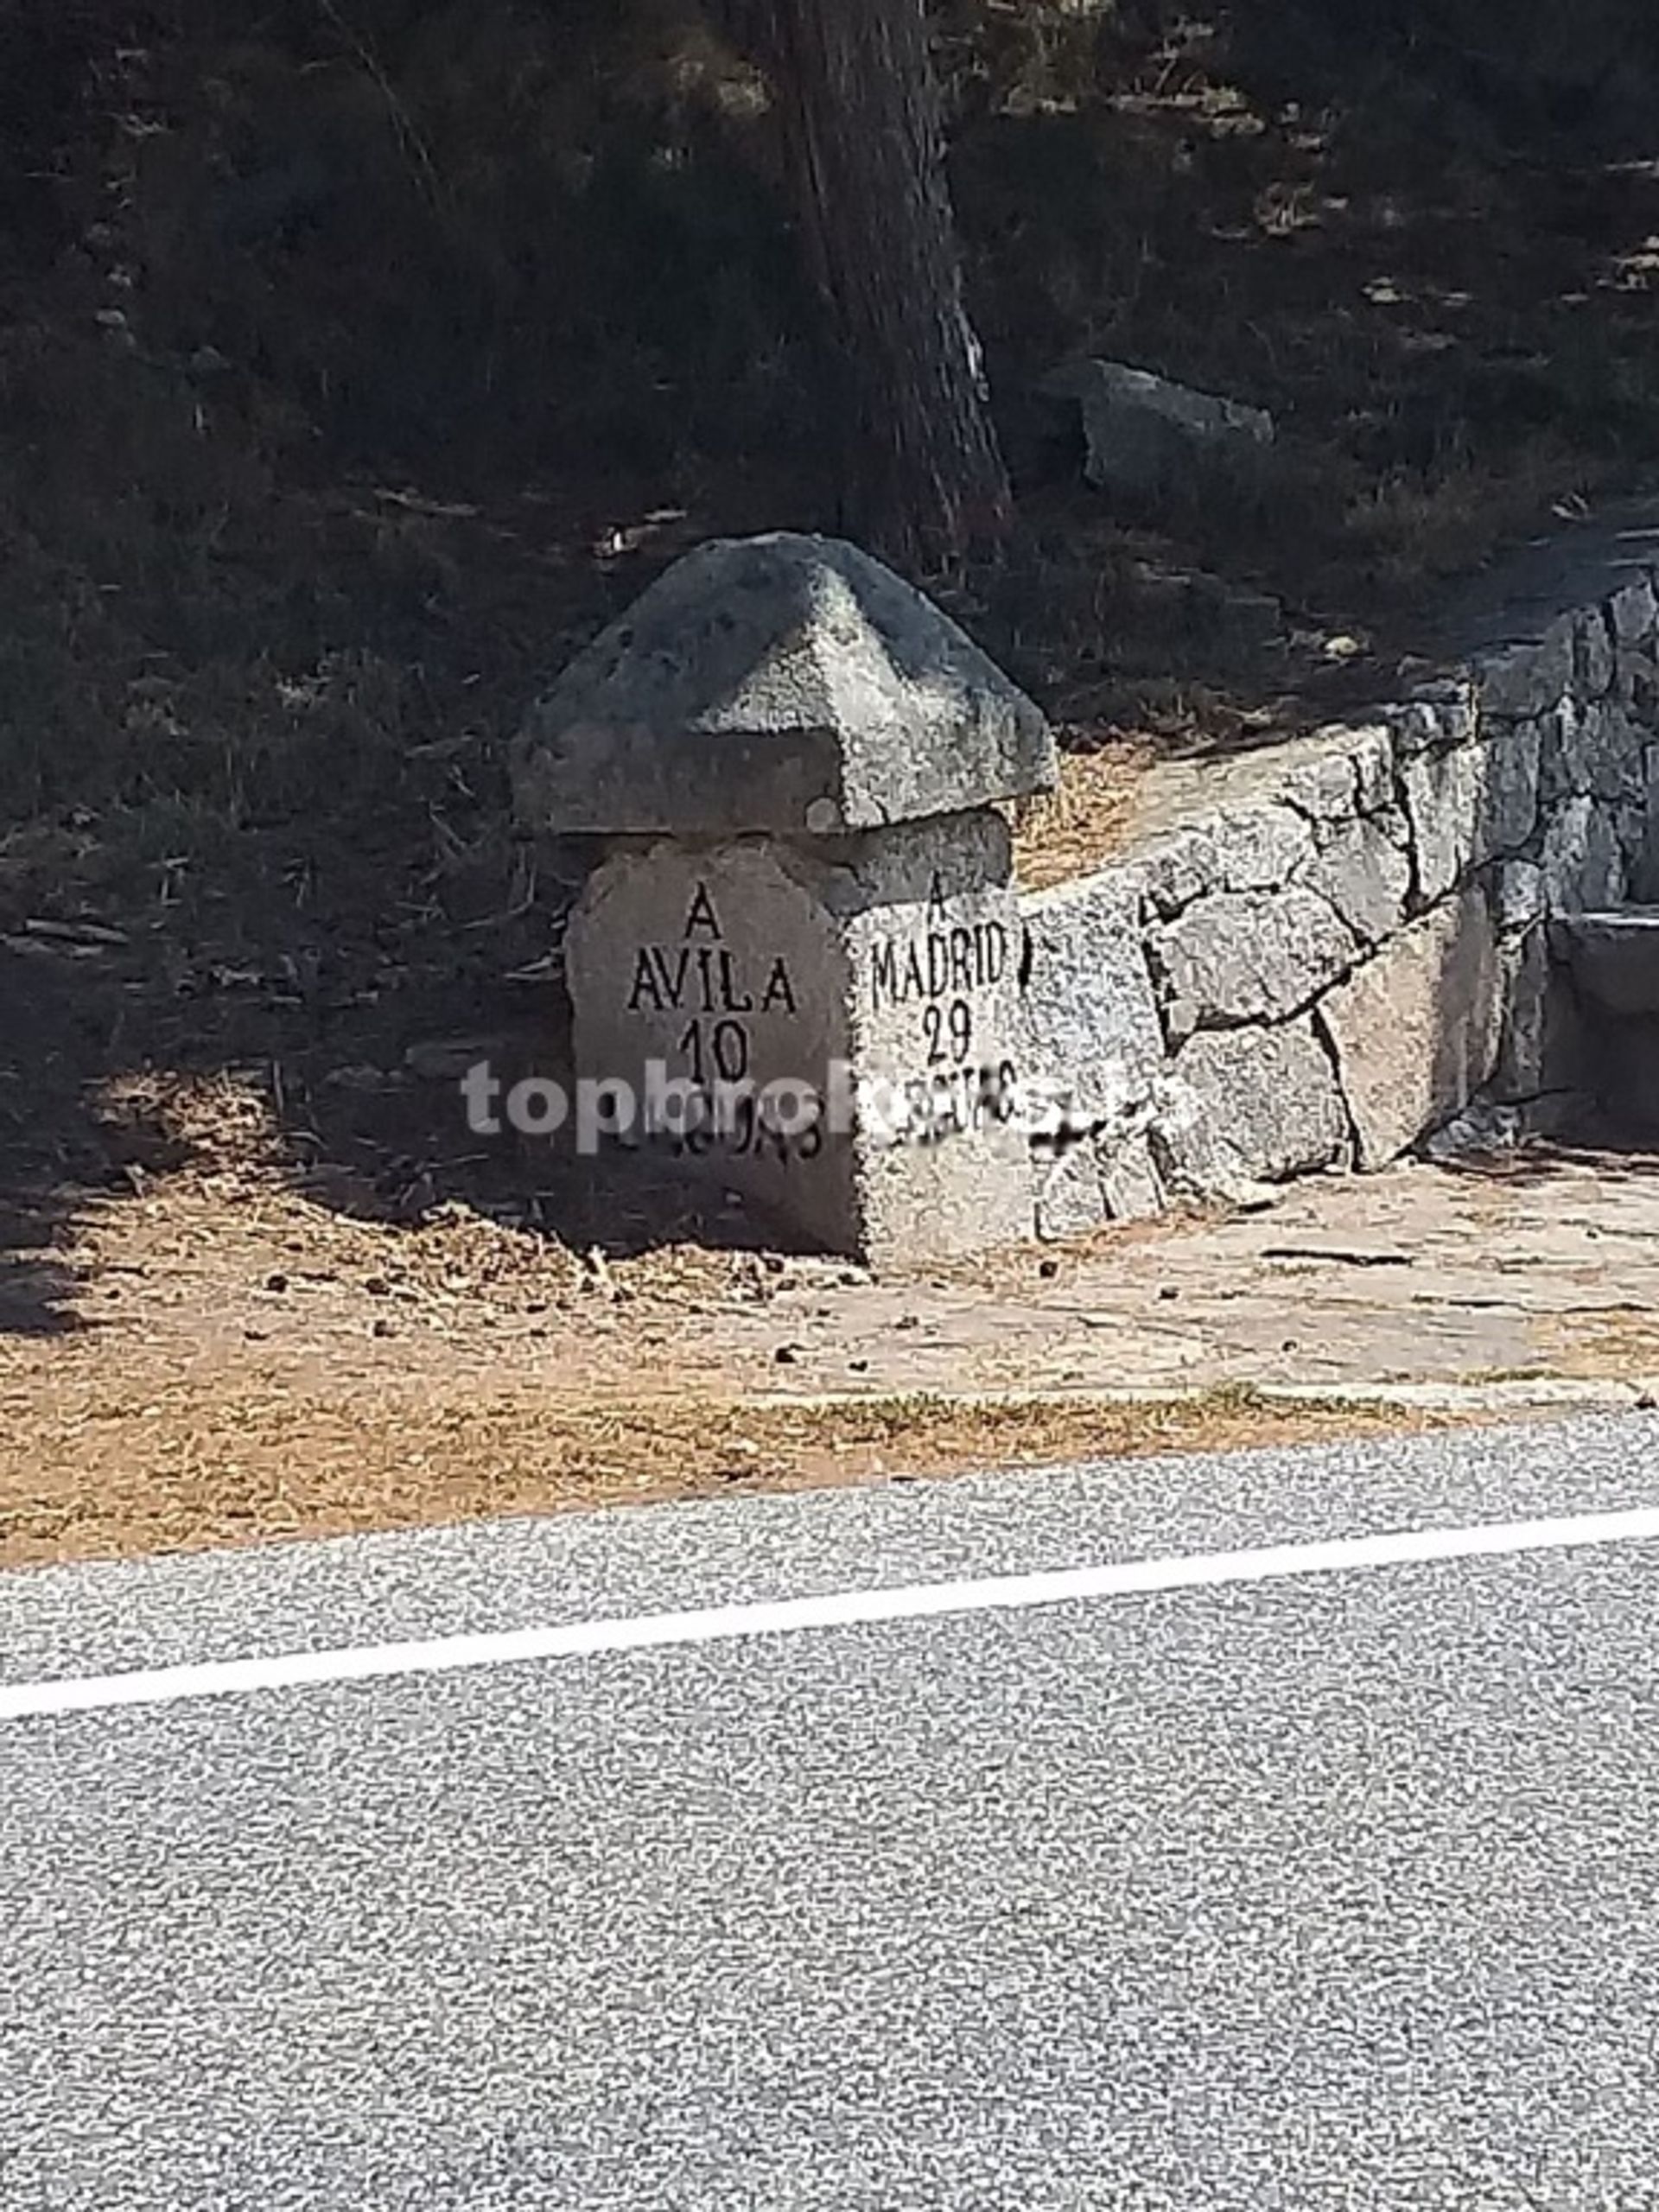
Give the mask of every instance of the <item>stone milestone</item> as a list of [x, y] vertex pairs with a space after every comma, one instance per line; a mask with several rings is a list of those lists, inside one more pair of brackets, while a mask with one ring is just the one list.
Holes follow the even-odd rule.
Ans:
[[960, 1255], [1031, 1234], [1033, 1196], [1021, 1108], [1020, 1008], [1025, 949], [1001, 802], [1047, 786], [1054, 774], [1052, 739], [1039, 713], [937, 607], [856, 549], [829, 539], [778, 536], [706, 546], [677, 565], [570, 669], [531, 715], [516, 761], [520, 808], [543, 832], [607, 838], [571, 921], [565, 943], [578, 1079], [615, 1086], [617, 1142], [656, 1146], [691, 1175], [712, 1176], [816, 1243], [881, 1263]]
[[515, 753], [520, 806], [537, 826], [557, 834], [658, 831], [675, 836], [768, 831], [791, 836], [834, 836], [971, 809], [1048, 787], [1055, 778], [1053, 738], [1042, 715], [964, 632], [925, 597], [859, 549], [838, 541], [784, 533], [706, 543], [674, 565], [572, 664], [531, 711]]

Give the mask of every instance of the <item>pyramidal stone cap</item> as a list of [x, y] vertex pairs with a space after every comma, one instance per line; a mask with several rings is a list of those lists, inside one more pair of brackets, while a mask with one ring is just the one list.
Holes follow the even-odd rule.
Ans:
[[779, 533], [707, 543], [674, 565], [569, 665], [531, 712], [514, 747], [514, 782], [520, 819], [550, 834], [660, 832], [693, 836], [757, 832], [827, 836], [964, 810], [1052, 788], [1056, 774], [1054, 738], [1043, 714], [934, 603], [854, 544], [825, 537]]

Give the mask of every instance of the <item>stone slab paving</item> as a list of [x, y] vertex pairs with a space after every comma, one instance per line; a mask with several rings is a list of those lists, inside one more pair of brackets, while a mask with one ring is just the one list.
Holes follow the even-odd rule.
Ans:
[[1375, 1176], [1319, 1176], [1287, 1188], [1274, 1206], [1229, 1218], [1179, 1217], [1084, 1240], [1040, 1260], [1013, 1255], [973, 1284], [939, 1278], [837, 1293], [786, 1292], [764, 1317], [768, 1337], [791, 1347], [788, 1389], [1203, 1389], [1233, 1385], [1363, 1388], [1399, 1383], [1520, 1383], [1566, 1376], [1642, 1384], [1659, 1375], [1659, 1158], [1540, 1150], [1452, 1168], [1410, 1160]]

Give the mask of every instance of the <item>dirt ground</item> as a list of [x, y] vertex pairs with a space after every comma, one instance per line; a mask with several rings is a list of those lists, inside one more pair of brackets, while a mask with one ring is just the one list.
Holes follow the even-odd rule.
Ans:
[[1541, 1150], [1455, 1169], [1410, 1163], [1373, 1179], [1320, 1178], [1257, 1214], [1179, 1217], [1052, 1250], [1018, 1249], [975, 1265], [880, 1281], [841, 1262], [706, 1241], [613, 1257], [458, 1208], [418, 1229], [349, 1217], [246, 1165], [162, 1175], [117, 1196], [89, 1196], [69, 1221], [17, 1222], [0, 1332], [0, 1564], [216, 1543], [749, 1487], [942, 1473], [970, 1465], [1310, 1438], [1462, 1416], [1543, 1398], [1563, 1380], [1645, 1387], [1659, 1372], [1659, 1161]]
[[[694, 7], [542, 10], [365, 0], [350, 10], [0, 4], [0, 1560], [209, 1541], [613, 1496], [1295, 1433], [1383, 1416], [1262, 1402], [1264, 1389], [1649, 1370], [1649, 1173], [1643, 1163], [1540, 1159], [1485, 1179], [1419, 1172], [1299, 1192], [1262, 1219], [1180, 1224], [957, 1274], [878, 1284], [785, 1252], [730, 1211], [468, 1142], [453, 1077], [482, 1052], [506, 1074], [561, 1071], [557, 931], [576, 874], [510, 818], [505, 749], [536, 690], [670, 560], [709, 533], [841, 524], [823, 472], [817, 327], [768, 175], [766, 105]], [[942, 9], [958, 213], [1020, 513], [1016, 542], [989, 575], [927, 581], [1053, 716], [1069, 751], [1064, 789], [1020, 825], [1024, 880], [1048, 883], [1100, 859], [1151, 780], [1389, 695], [1458, 580], [1659, 457], [1654, 319], [1659, 173], [1649, 155], [1652, 43], [1592, 8], [1562, 54], [1459, 35], [1421, 54], [1389, 34], [1302, 41], [1330, 9], [1208, 12], [1150, 4], [1115, 10]], [[1272, 409], [1282, 431], [1267, 510], [1120, 514], [1081, 483], [1077, 433], [1035, 397], [1056, 361], [1096, 352]]]

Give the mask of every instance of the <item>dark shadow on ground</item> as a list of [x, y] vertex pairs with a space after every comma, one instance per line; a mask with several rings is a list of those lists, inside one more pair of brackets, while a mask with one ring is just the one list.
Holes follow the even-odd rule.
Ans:
[[[830, 524], [811, 320], [780, 205], [734, 116], [760, 116], [747, 76], [675, 48], [672, 99], [643, 99], [638, 54], [572, 62], [573, 27], [510, 5], [423, 9], [252, 10], [218, 0], [165, 30], [103, 9], [4, 10], [16, 66], [0, 75], [0, 168], [29, 188], [0, 230], [1, 827], [0, 963], [0, 1328], [60, 1326], [73, 1309], [73, 1227], [92, 1205], [126, 1204], [158, 1173], [257, 1160], [328, 1208], [410, 1224], [461, 1202], [558, 1244], [627, 1255], [680, 1238], [755, 1244], [765, 1228], [656, 1172], [583, 1162], [469, 1131], [458, 1080], [474, 1057], [515, 1075], [567, 1071], [556, 941], [565, 885], [508, 832], [502, 744], [538, 685], [677, 553], [705, 534]], [[954, 175], [976, 303], [1034, 552], [1025, 567], [962, 594], [962, 619], [1083, 742], [1186, 752], [1270, 743], [1296, 725], [1310, 669], [1321, 716], [1385, 695], [1409, 610], [1512, 533], [1658, 449], [1646, 259], [1653, 179], [1580, 123], [1542, 159], [1480, 158], [1431, 70], [1300, 71], [1294, 41], [1253, 106], [1251, 57], [1159, 5], [1109, 11], [1064, 41], [990, 10], [988, 45], [953, 44]], [[1211, 500], [1133, 525], [1079, 481], [1077, 424], [1016, 420], [1042, 373], [1077, 352], [1112, 354], [1274, 410], [1284, 425], [1274, 497], [1252, 518]], [[534, 131], [499, 127], [516, 100], [536, 107]]]
[[1439, 1163], [1446, 1173], [1469, 1179], [1541, 1191], [1559, 1183], [1573, 1169], [1592, 1168], [1601, 1184], [1644, 1182], [1659, 1174], [1659, 1151], [1652, 1142], [1620, 1144], [1605, 1129], [1595, 1135], [1571, 1135], [1537, 1140], [1512, 1148], [1471, 1154]]
[[48, 1336], [69, 1333], [79, 1325], [73, 1306], [77, 1285], [73, 1271], [57, 1259], [41, 1256], [41, 1245], [50, 1243], [60, 1224], [50, 1205], [35, 1213], [0, 1195], [0, 1335]]
[[780, 1238], [710, 1183], [695, 1189], [668, 1163], [618, 1154], [580, 1160], [570, 1147], [471, 1128], [461, 1077], [483, 1061], [505, 1087], [528, 1075], [570, 1084], [569, 1015], [556, 956], [565, 893], [545, 881], [513, 912], [505, 870], [492, 893], [501, 910], [466, 915], [395, 836], [385, 853], [298, 824], [239, 840], [224, 874], [202, 868], [158, 904], [152, 865], [111, 884], [84, 836], [76, 868], [0, 867], [0, 1335], [66, 1329], [76, 1325], [75, 1224], [89, 1212], [140, 1202], [158, 1179], [182, 1168], [221, 1179], [226, 1205], [237, 1205], [238, 1177], [257, 1168], [332, 1212], [411, 1228], [461, 1205], [563, 1249], [620, 1259], [683, 1241], [732, 1249], [777, 1248]]
[[100, 1057], [98, 1018], [85, 1027], [87, 1002], [55, 970], [60, 963], [43, 939], [20, 935], [9, 944], [0, 944], [0, 1334], [59, 1334], [76, 1327], [74, 1270], [60, 1251], [66, 1223], [78, 1199], [78, 1178], [97, 1161], [86, 1143], [79, 1078], [80, 1069]]

